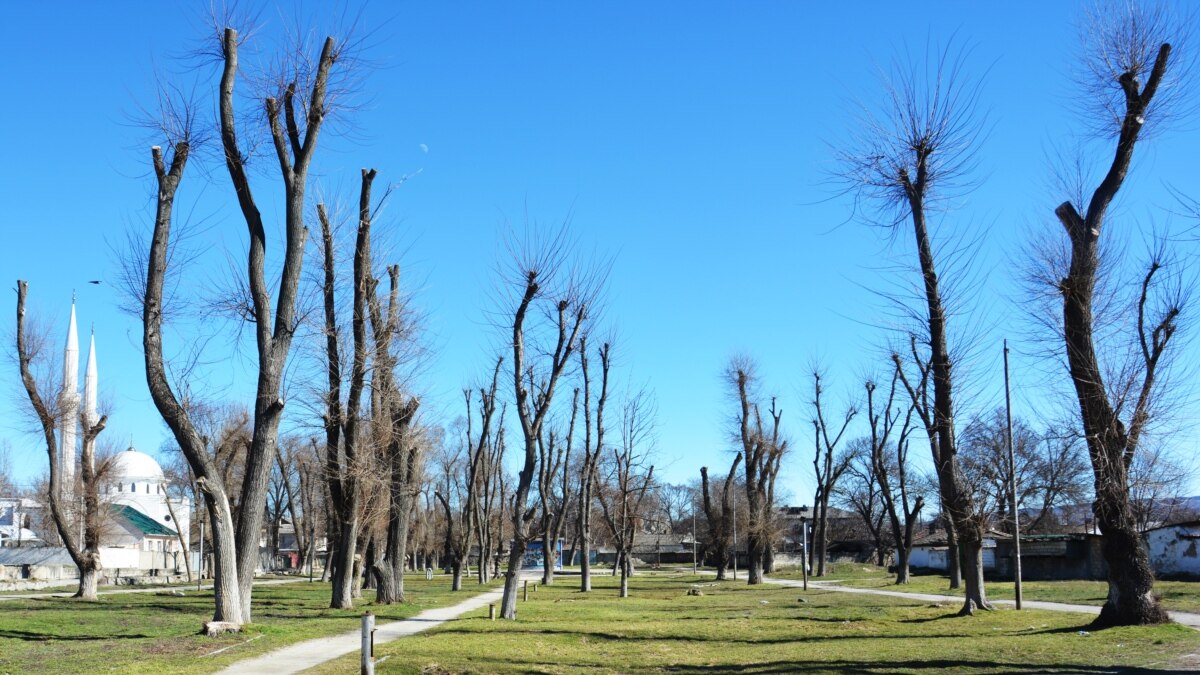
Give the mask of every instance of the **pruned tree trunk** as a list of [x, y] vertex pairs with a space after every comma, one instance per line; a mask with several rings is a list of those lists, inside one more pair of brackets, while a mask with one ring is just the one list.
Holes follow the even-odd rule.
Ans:
[[707, 467], [701, 467], [703, 507], [709, 529], [710, 547], [716, 569], [716, 577], [719, 582], [727, 579], [727, 570], [730, 563], [733, 516], [731, 501], [731, 492], [738, 467], [742, 459], [742, 453], [737, 453], [723, 484], [720, 499], [720, 511], [714, 508], [711, 494]]
[[[595, 409], [593, 426], [593, 410], [591, 404], [591, 380], [587, 347], [587, 336], [580, 338], [580, 362], [584, 384], [584, 413], [585, 419], [584, 458], [580, 470], [578, 532], [581, 542], [581, 568], [580, 591], [586, 593], [591, 591], [591, 521], [593, 513], [594, 491], [597, 475], [597, 466], [603, 446], [604, 427], [604, 414], [608, 396], [609, 373], [611, 364], [609, 343], [602, 344], [598, 351], [601, 363], [601, 374], [600, 391]], [[593, 440], [593, 427], [596, 434]]]
[[527, 360], [525, 323], [531, 305], [541, 296], [542, 270], [539, 260], [518, 260], [517, 264], [522, 284], [511, 330], [513, 355], [512, 371], [516, 407], [522, 433], [524, 459], [511, 507], [512, 542], [501, 605], [501, 618], [512, 620], [516, 618], [516, 599], [520, 572], [529, 537], [528, 526], [534, 515], [534, 509], [526, 506], [533, 479], [537, 473], [538, 443], [559, 379], [575, 349], [587, 314], [587, 292], [578, 288], [567, 288], [562, 299], [554, 301], [556, 341], [540, 381], [537, 377], [535, 364]]
[[[1121, 63], [1126, 54], [1111, 54], [1113, 67], [1125, 68], [1116, 81], [1124, 95], [1124, 109], [1112, 164], [1081, 215], [1069, 200], [1055, 210], [1070, 242], [1070, 264], [1066, 275], [1057, 285], [1063, 301], [1063, 328], [1067, 360], [1079, 407], [1094, 477], [1095, 501], [1092, 509], [1104, 538], [1102, 550], [1108, 565], [1108, 596], [1095, 623], [1099, 626], [1142, 625], [1165, 622], [1169, 618], [1153, 593], [1153, 572], [1131, 508], [1128, 473], [1150, 414], [1160, 361], [1177, 327], [1180, 302], [1171, 303], [1158, 318], [1147, 317], [1147, 303], [1154, 276], [1161, 268], [1160, 260], [1153, 260], [1142, 282], [1137, 311], [1137, 340], [1141, 350], [1140, 385], [1116, 396], [1116, 405], [1110, 399], [1096, 349], [1093, 310], [1095, 288], [1102, 264], [1100, 239], [1107, 209], [1123, 184], [1152, 101], [1167, 70], [1173, 47], [1163, 42], [1151, 61]], [[1151, 24], [1139, 25], [1135, 14], [1112, 26], [1120, 32], [1121, 40], [1145, 41], [1149, 46], [1158, 43]], [[1122, 409], [1131, 410], [1127, 423], [1120, 418]]]

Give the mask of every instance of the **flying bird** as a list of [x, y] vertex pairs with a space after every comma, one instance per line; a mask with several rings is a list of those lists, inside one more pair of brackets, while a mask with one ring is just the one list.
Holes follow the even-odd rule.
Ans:
[[103, 282], [100, 280], [91, 280], [87, 282], [94, 285], [99, 285]]

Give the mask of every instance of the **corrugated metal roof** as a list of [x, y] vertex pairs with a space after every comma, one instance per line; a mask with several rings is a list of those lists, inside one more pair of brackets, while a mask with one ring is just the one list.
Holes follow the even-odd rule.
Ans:
[[148, 536], [176, 536], [176, 531], [156, 521], [132, 507], [124, 504], [115, 504], [111, 507], [116, 514], [126, 519], [132, 525]]
[[42, 566], [52, 566], [56, 565], [75, 566], [66, 548], [60, 547], [30, 547], [12, 548], [0, 548], [0, 565], [17, 566], [21, 565]]

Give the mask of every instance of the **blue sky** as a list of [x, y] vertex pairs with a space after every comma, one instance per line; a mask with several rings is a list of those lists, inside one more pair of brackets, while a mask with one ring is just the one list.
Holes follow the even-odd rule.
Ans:
[[[780, 481], [798, 503], [811, 499], [809, 368], [822, 361], [835, 405], [859, 392], [861, 377], [884, 357], [890, 308], [876, 293], [910, 281], [887, 270], [911, 263], [909, 232], [895, 239], [851, 219], [851, 204], [828, 184], [836, 149], [846, 136], [854, 101], [879, 98], [879, 74], [903, 48], [919, 56], [927, 43], [968, 45], [967, 72], [980, 78], [987, 133], [980, 147], [977, 189], [948, 206], [937, 227], [979, 241], [969, 302], [983, 348], [961, 368], [967, 378], [960, 418], [1001, 404], [999, 341], [1013, 341], [1017, 414], [1035, 419], [1047, 410], [1046, 364], [1034, 366], [1018, 281], [1028, 233], [1058, 228], [1049, 215], [1063, 197], [1050, 190], [1048, 150], [1069, 142], [1079, 124], [1069, 75], [1078, 53], [1075, 3], [786, 3], [732, 4], [376, 3], [361, 10], [369, 62], [351, 124], [323, 138], [309, 193], [347, 202], [356, 199], [359, 167], [376, 167], [383, 182], [409, 175], [376, 227], [403, 267], [436, 353], [422, 374], [426, 415], [448, 422], [460, 413], [460, 387], [482, 377], [498, 339], [488, 319], [505, 224], [570, 219], [581, 249], [613, 258], [605, 315], [620, 337], [621, 382], [653, 388], [660, 406], [658, 461], [671, 481], [692, 480], [702, 464], [727, 464], [729, 405], [719, 374], [732, 354], [748, 354], [758, 361], [765, 391], [778, 393], [795, 450]], [[116, 249], [130, 228], [141, 233], [152, 214], [147, 132], [130, 122], [153, 98], [155, 74], [211, 93], [219, 73], [180, 56], [202, 39], [206, 3], [80, 3], [51, 8], [27, 2], [8, 8], [11, 48], [22, 63], [0, 73], [11, 102], [0, 123], [0, 182], [7, 236], [0, 258], [4, 277], [31, 281], [31, 308], [63, 333], [72, 289], [78, 290], [81, 334], [95, 323], [103, 392], [113, 408], [107, 435], [152, 451], [167, 437], [143, 384], [139, 322], [118, 312]], [[209, 159], [192, 164], [179, 197], [198, 226], [196, 284], [211, 284], [230, 263], [240, 265], [246, 234], [223, 168]], [[1186, 120], [1140, 148], [1120, 209], [1129, 224], [1170, 221], [1167, 180], [1186, 191], [1200, 140]], [[197, 385], [245, 402], [250, 361], [224, 333], [208, 344], [213, 364]], [[301, 18], [319, 32], [360, 11], [281, 2], [260, 11], [264, 41]], [[45, 454], [17, 414], [0, 416], [0, 428], [23, 478], [45, 471]], [[281, 190], [263, 161], [256, 190], [269, 216], [280, 203]], [[11, 408], [24, 404], [11, 362], [0, 379]], [[1183, 433], [1175, 441], [1194, 452], [1196, 433]]]

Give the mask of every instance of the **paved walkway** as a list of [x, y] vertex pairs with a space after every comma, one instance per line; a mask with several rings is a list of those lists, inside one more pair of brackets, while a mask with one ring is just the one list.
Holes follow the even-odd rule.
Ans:
[[[963, 603], [963, 598], [959, 596], [919, 593], [848, 587], [840, 585], [838, 581], [816, 581], [809, 579], [809, 586], [825, 590], [852, 593], [880, 595], [931, 602], [944, 602]], [[1023, 600], [1023, 607], [1054, 611], [1099, 614], [1101, 608], [1097, 606], [1027, 600]], [[1200, 630], [1200, 614], [1171, 611], [1169, 615], [1174, 622]], [[798, 580], [765, 578], [766, 582], [792, 587], [803, 587], [803, 582]], [[993, 604], [1012, 605], [1016, 603], [1011, 600], [993, 600]]]
[[[117, 590], [108, 590], [98, 591], [97, 596], [134, 593], [159, 593], [175, 591], [196, 591], [195, 585], [184, 584], [180, 585], [144, 587], [128, 587]], [[38, 592], [0, 595], [0, 601], [28, 599], [42, 599], [50, 597], [74, 597], [75, 590], [63, 592]], [[261, 580], [253, 582], [255, 586], [263, 586], [296, 583], [309, 580], [305, 578]], [[201, 585], [201, 590], [209, 590], [213, 588], [212, 584]]]
[[[361, 630], [357, 629], [347, 633], [305, 641], [250, 659], [237, 662], [219, 673], [222, 675], [251, 675], [265, 673], [276, 675], [298, 673], [326, 662], [360, 650], [361, 642]], [[375, 636], [376, 645], [427, 630], [494, 602], [499, 603], [504, 589], [499, 588], [472, 597], [453, 606], [430, 609], [408, 619], [377, 625]]]

